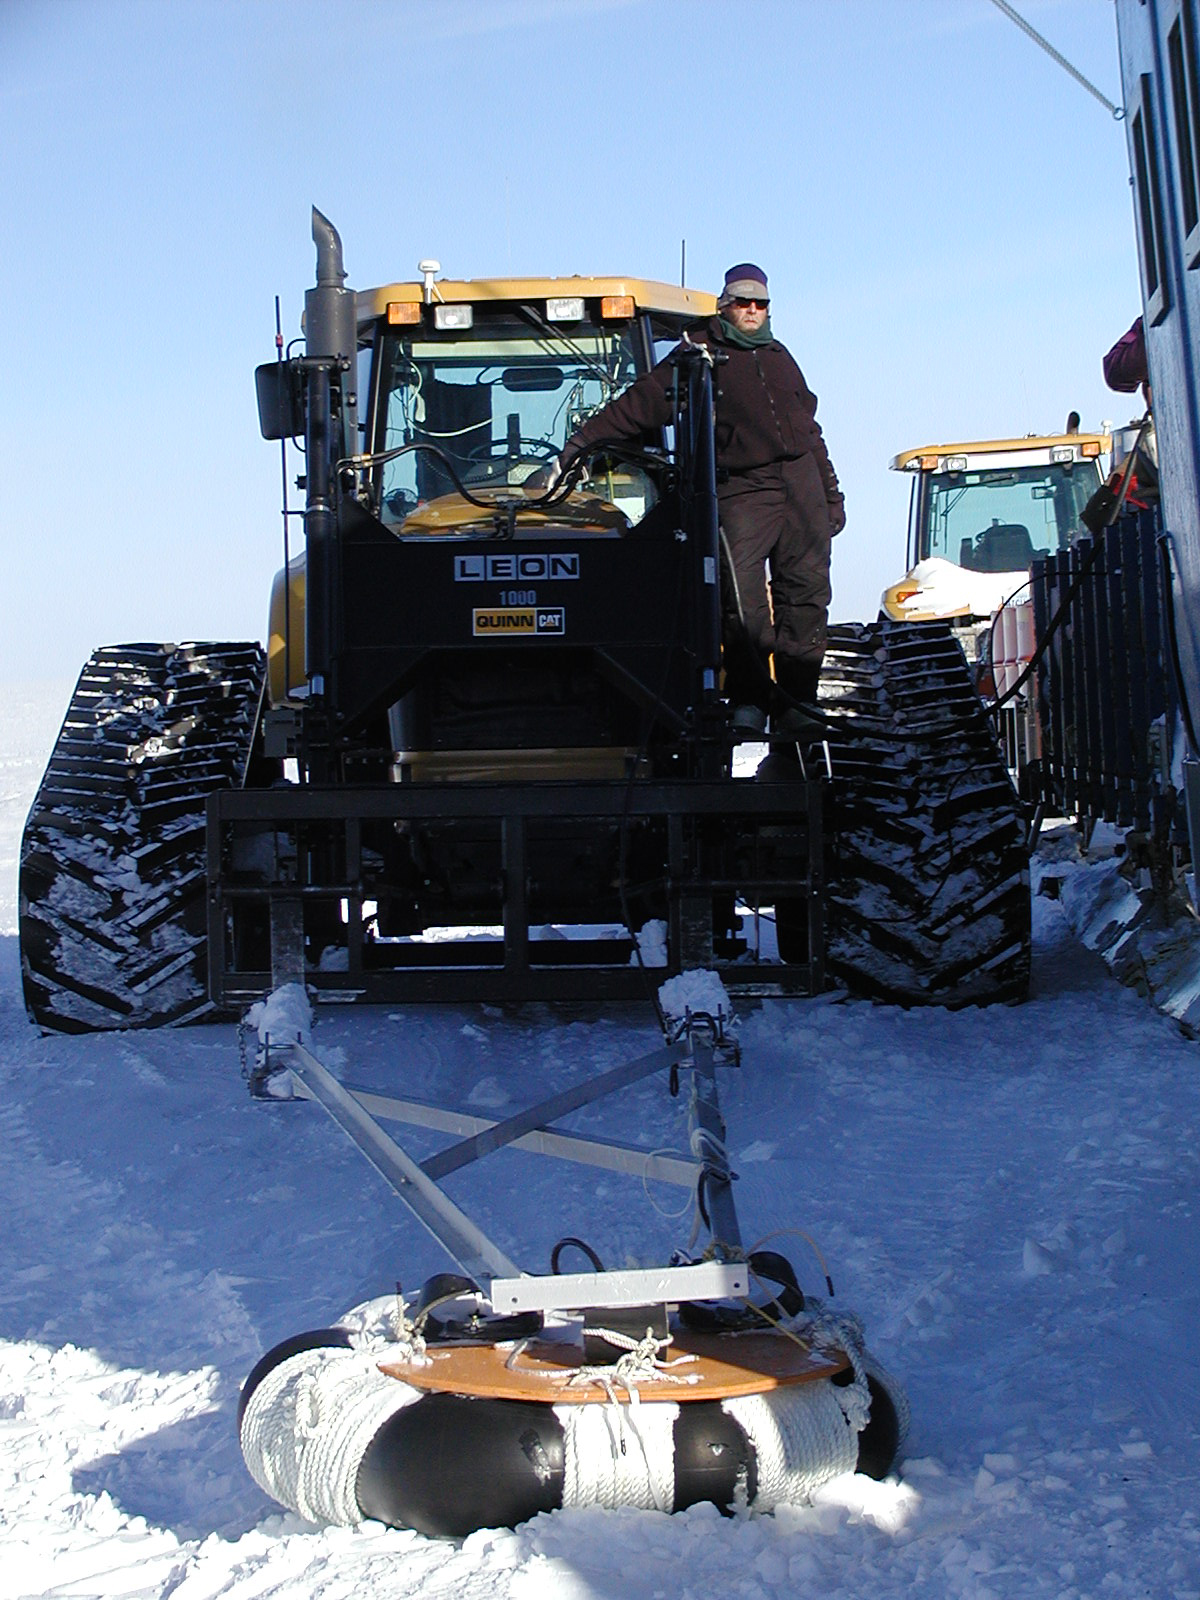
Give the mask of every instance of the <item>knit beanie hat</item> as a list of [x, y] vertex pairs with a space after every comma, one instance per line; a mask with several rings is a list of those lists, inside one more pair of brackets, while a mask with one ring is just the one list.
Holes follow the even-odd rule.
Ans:
[[724, 285], [717, 306], [722, 307], [739, 298], [753, 298], [761, 302], [767, 302], [769, 298], [766, 275], [760, 267], [751, 263], [739, 263], [726, 271]]

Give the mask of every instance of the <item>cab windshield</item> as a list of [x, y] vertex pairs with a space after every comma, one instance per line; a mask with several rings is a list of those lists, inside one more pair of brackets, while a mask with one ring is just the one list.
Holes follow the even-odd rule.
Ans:
[[[482, 498], [518, 487], [559, 453], [570, 434], [628, 385], [637, 374], [634, 325], [607, 326], [579, 322], [542, 332], [517, 315], [480, 319], [478, 308], [473, 329], [435, 334], [425, 328], [386, 333], [381, 342], [378, 414], [382, 413], [376, 448], [385, 451], [415, 444], [433, 446], [447, 459], [465, 488]], [[432, 450], [416, 449], [400, 455], [383, 465], [380, 489], [381, 518], [399, 529], [412, 517], [414, 532], [429, 522], [428, 509], [452, 496], [460, 514], [470, 515], [446, 464]], [[647, 474], [621, 466], [598, 483], [580, 485], [593, 503], [600, 495], [626, 526], [642, 519], [654, 496]]]
[[1080, 514], [1100, 483], [1098, 465], [1092, 461], [956, 471], [929, 475], [924, 495], [924, 523], [919, 548], [921, 557], [939, 556], [970, 570], [985, 572], [1026, 571], [1034, 556], [1068, 548], [1080, 528]]

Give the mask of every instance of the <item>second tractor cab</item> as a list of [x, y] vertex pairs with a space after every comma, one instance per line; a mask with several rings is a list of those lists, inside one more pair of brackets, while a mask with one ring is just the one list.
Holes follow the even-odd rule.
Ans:
[[1009, 770], [1023, 792], [1030, 791], [1028, 769], [1041, 761], [1041, 731], [1032, 697], [1021, 694], [1007, 700], [1034, 651], [1033, 611], [1028, 588], [1033, 559], [1069, 549], [1081, 530], [1083, 512], [1100, 486], [1113, 443], [1108, 433], [1073, 433], [927, 446], [903, 452], [891, 461], [892, 469], [913, 473], [908, 530], [907, 575], [884, 592], [880, 609], [891, 620], [914, 622], [946, 621], [961, 644], [984, 701], [1000, 703], [997, 729]]
[[1081, 530], [1081, 514], [1102, 481], [1102, 471], [1112, 446], [1108, 433], [1075, 433], [927, 446], [902, 452], [891, 461], [892, 469], [912, 473], [906, 576], [884, 592], [880, 607], [889, 618], [902, 621], [949, 620], [971, 662], [986, 651], [993, 617], [1026, 586], [1033, 557], [1067, 549]]

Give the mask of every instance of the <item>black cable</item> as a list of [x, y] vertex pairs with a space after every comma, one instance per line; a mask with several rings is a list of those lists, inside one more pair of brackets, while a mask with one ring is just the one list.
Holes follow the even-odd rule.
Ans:
[[557, 1276], [560, 1272], [559, 1263], [562, 1251], [570, 1246], [576, 1248], [589, 1259], [597, 1272], [603, 1272], [605, 1268], [600, 1257], [586, 1242], [575, 1236], [565, 1236], [553, 1246], [550, 1259], [551, 1273]]
[[1028, 680], [1045, 651], [1101, 551], [1103, 536], [1119, 517], [1129, 493], [1137, 452], [1152, 420], [1152, 413], [1147, 409], [1125, 464], [1117, 497], [1101, 529], [1095, 532], [1092, 549], [1080, 564], [1077, 574], [1051, 620], [1028, 663], [1004, 695], [996, 698], [989, 709], [990, 715], [1012, 700]]
[[415, 441], [384, 451], [356, 457], [341, 458], [335, 465], [335, 471], [339, 473], [384, 465], [408, 453], [423, 452], [432, 455], [441, 463], [454, 485], [457, 492], [472, 505], [493, 513], [502, 508], [497, 501], [485, 501], [472, 494], [464, 485], [451, 458], [440, 448], [424, 441]]
[[[509, 500], [483, 500], [467, 489], [450, 457], [441, 448], [424, 441], [416, 441], [384, 451], [339, 460], [334, 468], [338, 472], [359, 470], [384, 465], [408, 453], [425, 452], [437, 458], [451, 479], [457, 492], [473, 506], [494, 513], [511, 507], [517, 511], [528, 509], [547, 510], [556, 508], [568, 499], [589, 461], [597, 454], [610, 454], [629, 464], [660, 473], [666, 464], [661, 457], [649, 452], [630, 448], [621, 440], [601, 440], [573, 460], [553, 487], [543, 495], [531, 494], [523, 488]], [[515, 486], [499, 485], [504, 489]]]
[[574, 456], [563, 472], [562, 478], [544, 495], [531, 495], [525, 490], [525, 498], [532, 507], [545, 508], [559, 505], [571, 490], [562, 486], [569, 481], [573, 483], [582, 474], [583, 468], [599, 455], [611, 455], [620, 462], [644, 469], [656, 475], [671, 467], [670, 462], [661, 455], [631, 445], [628, 441], [615, 438], [605, 439], [601, 438]]
[[1029, 679], [1048, 647], [1054, 635], [1074, 601], [1083, 583], [1098, 559], [1103, 546], [1101, 536], [1096, 534], [1092, 548], [1080, 563], [1075, 577], [1047, 626], [1030, 659], [1010, 688], [994, 700], [988, 708], [988, 716], [992, 715], [1013, 699]]
[[[993, 617], [988, 632], [988, 639], [986, 660], [992, 671], [994, 684], [994, 647], [995, 631], [1003, 612], [1018, 596], [1031, 587], [1032, 579], [1028, 576], [1020, 587], [1014, 591], [1003, 600]], [[989, 717], [996, 708], [994, 704], [987, 707]]]
[[712, 1233], [712, 1226], [705, 1199], [707, 1167], [702, 1166], [697, 1180], [696, 1197], [697, 1210], [705, 1227]]

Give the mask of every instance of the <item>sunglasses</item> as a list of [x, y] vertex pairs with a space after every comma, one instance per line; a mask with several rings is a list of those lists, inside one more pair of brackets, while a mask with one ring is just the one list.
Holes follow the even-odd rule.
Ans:
[[732, 303], [736, 306], [741, 309], [759, 308], [765, 310], [769, 309], [769, 300], [743, 297], [736, 297]]

